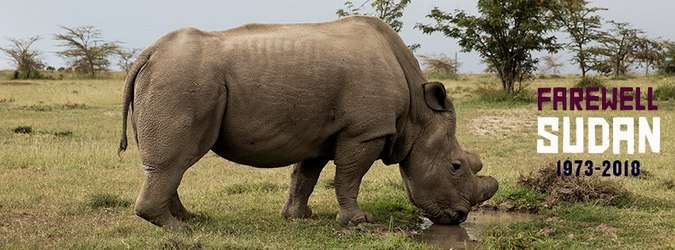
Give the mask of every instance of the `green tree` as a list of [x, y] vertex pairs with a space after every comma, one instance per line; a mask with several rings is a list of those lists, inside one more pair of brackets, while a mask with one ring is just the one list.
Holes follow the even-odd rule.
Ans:
[[600, 32], [600, 36], [596, 39], [599, 45], [589, 48], [588, 52], [593, 56], [591, 69], [601, 74], [606, 75], [612, 74], [615, 79], [625, 75], [628, 71], [628, 69], [636, 59], [635, 55], [638, 53], [638, 40], [643, 33], [640, 29], [631, 28], [629, 23], [610, 21], [612, 28], [605, 32]]
[[[399, 20], [403, 15], [405, 9], [411, 0], [366, 0], [361, 4], [356, 7], [352, 1], [345, 1], [345, 9], [339, 9], [335, 12], [339, 17], [343, 17], [353, 15], [361, 15], [376, 16], [385, 22], [397, 32], [401, 30], [403, 26], [403, 22]], [[418, 44], [407, 45], [413, 52], [421, 46]], [[366, 4], [370, 3], [371, 11], [366, 10]]]
[[[397, 32], [399, 32], [404, 24], [399, 20], [403, 15], [404, 10], [411, 0], [402, 0], [398, 1], [392, 0], [367, 0], [357, 7], [350, 1], [346, 1], [345, 4], [346, 9], [340, 9], [335, 12], [340, 17], [355, 15], [369, 15], [376, 16], [388, 24]], [[364, 12], [364, 7], [369, 1], [373, 11], [372, 13]]]
[[523, 81], [530, 80], [539, 60], [531, 55], [533, 51], [546, 51], [550, 53], [555, 53], [560, 49], [560, 45], [556, 43], [556, 38], [548, 34], [555, 29], [555, 25], [549, 21], [551, 17], [550, 12], [551, 5], [548, 1], [532, 0], [520, 0], [516, 1], [500, 0], [478, 0], [478, 6], [479, 16], [471, 16], [460, 10], [456, 10], [452, 13], [446, 13], [437, 8], [432, 9], [428, 17], [435, 20], [435, 24], [419, 24], [415, 26], [427, 34], [441, 31], [445, 36], [458, 39], [463, 52], [477, 51], [483, 60], [488, 63], [488, 67], [494, 68], [500, 79], [504, 90], [508, 93], [513, 94], [523, 89]]
[[61, 26], [65, 33], [55, 35], [55, 39], [62, 42], [61, 46], [65, 49], [56, 53], [69, 61], [70, 66], [86, 73], [93, 77], [97, 71], [102, 71], [107, 70], [110, 64], [109, 57], [115, 54], [118, 50], [119, 46], [119, 42], [108, 42], [102, 39], [102, 31], [92, 26], [83, 26], [72, 28]]
[[664, 74], [674, 74], [675, 72], [675, 42], [669, 41], [664, 41], [662, 44], [663, 50], [664, 52], [662, 61], [658, 64], [657, 63], [657, 67], [659, 71], [659, 73]]
[[663, 45], [663, 43], [655, 39], [651, 39], [643, 36], [638, 38], [635, 42], [636, 48], [634, 56], [635, 60], [640, 66], [645, 68], [645, 75], [649, 75], [649, 69], [655, 67], [662, 63], [665, 58], [665, 51]]
[[16, 69], [14, 76], [14, 78], [21, 79], [40, 78], [39, 70], [43, 68], [44, 64], [40, 58], [41, 51], [31, 48], [35, 42], [39, 40], [39, 36], [35, 36], [27, 39], [19, 39], [9, 38], [10, 45], [0, 48], [0, 50], [10, 58]]
[[571, 41], [564, 46], [573, 52], [573, 56], [572, 61], [578, 64], [581, 71], [582, 80], [586, 77], [586, 73], [590, 70], [589, 65], [588, 45], [599, 38], [599, 30], [602, 25], [600, 16], [594, 14], [595, 12], [607, 10], [606, 8], [588, 7], [588, 1], [584, 0], [556, 0], [557, 7], [551, 9], [553, 13], [554, 20], [569, 36]]

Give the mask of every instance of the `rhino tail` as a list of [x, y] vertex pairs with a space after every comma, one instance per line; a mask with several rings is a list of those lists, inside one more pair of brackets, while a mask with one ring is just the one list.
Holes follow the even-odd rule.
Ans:
[[124, 95], [123, 99], [122, 120], [122, 125], [121, 138], [118, 150], [118, 156], [127, 149], [128, 144], [127, 137], [127, 124], [129, 112], [133, 109], [133, 104], [135, 81], [137, 76], [144, 67], [149, 59], [150, 55], [150, 49], [147, 49], [141, 53], [130, 69], [125, 82]]

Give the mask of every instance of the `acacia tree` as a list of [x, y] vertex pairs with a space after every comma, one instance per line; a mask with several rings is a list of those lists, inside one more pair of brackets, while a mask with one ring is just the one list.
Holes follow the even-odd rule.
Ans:
[[36, 36], [25, 39], [21, 39], [9, 38], [10, 45], [4, 47], [0, 47], [0, 51], [4, 52], [9, 57], [16, 68], [16, 72], [14, 76], [15, 79], [24, 78], [39, 78], [39, 70], [43, 68], [44, 64], [40, 58], [40, 51], [31, 48], [34, 43], [40, 39], [39, 36]]
[[[532, 0], [509, 1], [501, 0], [478, 0], [478, 6], [479, 16], [471, 16], [460, 10], [456, 10], [452, 13], [446, 13], [436, 7], [426, 16], [435, 20], [435, 24], [419, 24], [415, 26], [427, 34], [441, 31], [445, 36], [458, 39], [463, 52], [477, 51], [485, 62], [496, 71], [501, 81], [503, 90], [511, 94], [516, 93], [523, 89], [522, 82], [531, 78], [539, 59], [531, 57], [532, 51], [547, 51], [555, 54], [560, 48], [555, 37], [547, 34], [556, 28], [551, 22], [541, 21], [550, 19], [550, 5], [548, 1]], [[518, 83], [517, 88], [514, 83]]]
[[597, 40], [600, 45], [589, 48], [589, 53], [593, 54], [593, 60], [591, 69], [605, 75], [611, 74], [616, 78], [625, 75], [628, 71], [629, 66], [635, 61], [635, 55], [638, 49], [637, 44], [639, 36], [643, 34], [642, 30], [631, 28], [629, 23], [610, 21], [612, 28], [607, 32], [601, 32]]
[[[403, 26], [403, 22], [399, 20], [403, 15], [404, 10], [411, 1], [411, 0], [366, 0], [361, 4], [356, 7], [352, 1], [345, 1], [345, 9], [337, 9], [336, 14], [340, 17], [355, 15], [363, 15], [376, 16], [385, 22], [397, 32], [401, 30]], [[420, 44], [407, 45], [413, 51], [419, 48]], [[366, 9], [366, 4], [370, 3], [372, 10], [368, 11]]]
[[444, 54], [438, 55], [421, 55], [419, 56], [425, 66], [425, 73], [426, 73], [436, 78], [441, 79], [455, 78], [457, 75], [458, 69], [461, 65], [456, 56], [455, 58], [451, 58]]
[[671, 74], [675, 73], [675, 42], [669, 41], [666, 41], [662, 42], [663, 52], [664, 50], [663, 58], [661, 62], [657, 64], [657, 67], [659, 71], [659, 73], [664, 74]]
[[550, 73], [553, 76], [558, 76], [560, 72], [560, 67], [561, 69], [564, 65], [564, 64], [557, 61], [561, 58], [560, 57], [556, 57], [549, 55], [545, 55], [547, 56], [542, 57], [541, 64], [542, 62], [543, 66], [539, 68], [542, 73], [542, 75], [546, 73]]
[[578, 64], [581, 71], [582, 80], [586, 77], [586, 73], [590, 70], [589, 65], [588, 45], [599, 38], [599, 30], [602, 26], [600, 16], [594, 14], [595, 12], [607, 10], [606, 8], [588, 7], [588, 1], [584, 0], [557, 0], [556, 3], [558, 6], [552, 9], [554, 19], [557, 23], [569, 36], [571, 41], [564, 46], [574, 53], [572, 61]]
[[57, 54], [69, 61], [70, 66], [76, 69], [83, 71], [94, 78], [96, 71], [107, 70], [110, 63], [108, 58], [116, 53], [119, 47], [118, 42], [108, 42], [102, 39], [102, 31], [92, 26], [83, 26], [72, 28], [61, 26], [65, 33], [55, 35], [55, 39], [62, 42], [61, 46], [66, 48], [62, 51], [57, 52]]
[[119, 47], [115, 53], [118, 58], [118, 66], [127, 73], [133, 63], [133, 59], [137, 56], [140, 51], [140, 49], [136, 48], [127, 48]]
[[[376, 16], [388, 24], [397, 32], [399, 32], [404, 24], [400, 20], [404, 10], [411, 0], [402, 0], [398, 1], [392, 0], [367, 0], [357, 7], [350, 1], [346, 1], [345, 4], [346, 9], [340, 9], [335, 12], [340, 17], [355, 15], [369, 15]], [[364, 12], [364, 7], [369, 1], [374, 13]]]
[[635, 42], [636, 49], [634, 56], [635, 60], [638, 62], [638, 66], [641, 66], [645, 68], [645, 75], [649, 75], [649, 69], [657, 66], [662, 63], [665, 58], [665, 53], [663, 43], [655, 39], [650, 39], [646, 37], [639, 37]]

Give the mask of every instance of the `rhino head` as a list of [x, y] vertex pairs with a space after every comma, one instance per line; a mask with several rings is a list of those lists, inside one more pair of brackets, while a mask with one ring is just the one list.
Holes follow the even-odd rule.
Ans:
[[476, 175], [482, 168], [482, 162], [476, 154], [463, 150], [456, 139], [456, 119], [454, 105], [446, 93], [443, 85], [436, 82], [423, 84], [424, 100], [425, 104], [417, 110], [418, 129], [414, 129], [414, 138], [407, 155], [400, 163], [400, 171], [406, 191], [411, 202], [422, 211], [423, 215], [435, 223], [444, 224], [458, 224], [465, 220], [472, 206], [489, 199], [494, 195], [498, 188], [498, 182], [493, 177]]

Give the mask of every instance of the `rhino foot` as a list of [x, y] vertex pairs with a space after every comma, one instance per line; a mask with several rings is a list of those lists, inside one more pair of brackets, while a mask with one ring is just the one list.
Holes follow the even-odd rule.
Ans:
[[305, 218], [311, 218], [312, 214], [312, 210], [306, 204], [304, 205], [290, 205], [286, 203], [283, 208], [281, 212], [281, 214], [284, 218], [288, 219]]
[[170, 213], [179, 220], [182, 221], [188, 221], [194, 218], [195, 216], [186, 209], [181, 202], [177, 192], [172, 196], [169, 206]]
[[360, 224], [363, 223], [374, 223], [375, 221], [373, 215], [369, 213], [359, 210], [353, 210], [351, 211], [340, 211], [337, 216], [336, 220], [341, 223], [355, 226]]
[[163, 214], [158, 216], [152, 216], [148, 213], [145, 213], [137, 207], [136, 214], [139, 216], [156, 225], [171, 231], [184, 231], [192, 228], [186, 223], [177, 219], [177, 218], [168, 213]]
[[187, 223], [177, 220], [169, 222], [168, 222], [164, 225], [162, 225], [162, 227], [168, 229], [166, 230], [175, 231], [188, 231], [192, 229]]

